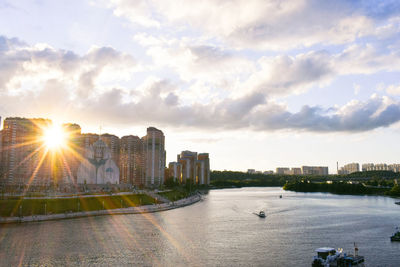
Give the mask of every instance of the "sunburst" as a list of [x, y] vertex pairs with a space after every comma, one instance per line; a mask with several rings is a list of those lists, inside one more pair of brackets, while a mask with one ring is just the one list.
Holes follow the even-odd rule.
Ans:
[[61, 125], [57, 124], [53, 124], [46, 127], [43, 129], [43, 133], [42, 140], [48, 150], [57, 150], [66, 146], [67, 142], [67, 135]]

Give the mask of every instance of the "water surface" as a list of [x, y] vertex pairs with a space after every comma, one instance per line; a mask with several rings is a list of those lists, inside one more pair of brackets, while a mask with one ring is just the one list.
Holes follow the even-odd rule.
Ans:
[[[345, 196], [320, 193], [303, 193], [287, 192], [279, 188], [244, 188], [235, 189], [212, 190], [203, 201], [187, 207], [158, 213], [93, 217], [56, 221], [0, 226], [0, 266], [33, 266], [44, 265], [48, 266], [79, 265], [90, 266], [131, 265], [152, 266], [156, 265], [169, 266], [230, 266], [241, 265], [264, 266], [310, 266], [315, 248], [323, 246], [340, 247], [349, 252], [353, 251], [353, 241], [358, 244], [360, 254], [366, 257], [367, 266], [400, 266], [400, 243], [390, 242], [390, 238], [395, 226], [400, 224], [400, 206], [394, 205], [395, 199], [371, 196]], [[264, 220], [259, 218], [252, 213], [265, 209], [267, 216]]]

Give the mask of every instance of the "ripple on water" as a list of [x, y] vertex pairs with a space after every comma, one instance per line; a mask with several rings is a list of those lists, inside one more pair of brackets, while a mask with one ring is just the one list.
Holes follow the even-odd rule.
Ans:
[[[26, 266], [132, 266], [152, 266], [156, 265], [169, 266], [234, 266], [238, 265], [267, 266], [309, 266], [315, 249], [321, 246], [341, 247], [350, 252], [353, 248], [353, 241], [358, 243], [360, 254], [365, 255], [368, 266], [399, 266], [398, 256], [400, 249], [400, 243], [390, 242], [389, 238], [395, 227], [400, 221], [400, 208], [391, 198], [366, 196], [346, 196], [318, 193], [302, 193], [286, 192], [279, 188], [244, 188], [238, 189], [211, 190], [203, 201], [187, 207], [158, 213], [138, 215], [139, 214], [95, 217], [25, 224], [3, 225], [0, 229], [0, 266], [15, 266], [21, 263]], [[260, 219], [252, 213], [264, 209], [267, 214], [267, 219]]]

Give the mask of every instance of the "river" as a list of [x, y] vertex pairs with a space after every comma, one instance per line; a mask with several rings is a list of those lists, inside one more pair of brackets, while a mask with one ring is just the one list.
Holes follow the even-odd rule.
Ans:
[[[391, 198], [375, 196], [353, 196], [322, 193], [303, 193], [287, 192], [279, 188], [244, 188], [234, 189], [211, 190], [204, 200], [193, 205], [173, 210], [157, 213], [91, 217], [57, 221], [4, 225], [0, 226], [0, 266], [73, 266], [77, 265], [90, 266], [126, 266], [130, 265], [149, 266], [287, 266], [310, 266], [315, 249], [323, 246], [340, 247], [349, 252], [353, 252], [353, 242], [357, 243], [360, 255], [364, 255], [366, 259], [366, 266], [400, 266], [400, 242], [390, 242], [390, 236], [400, 223], [400, 206], [394, 204], [395, 200]], [[257, 217], [253, 213], [264, 209], [267, 215], [265, 219]]]

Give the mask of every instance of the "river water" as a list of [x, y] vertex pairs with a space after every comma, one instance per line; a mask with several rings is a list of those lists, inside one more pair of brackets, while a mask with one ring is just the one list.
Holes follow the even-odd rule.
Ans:
[[[188, 207], [157, 213], [91, 217], [66, 220], [0, 226], [0, 266], [73, 266], [77, 265], [90, 266], [125, 266], [130, 265], [155, 266], [310, 266], [315, 249], [323, 246], [340, 247], [349, 252], [353, 252], [353, 241], [358, 244], [360, 254], [366, 257], [366, 266], [400, 266], [400, 242], [390, 242], [390, 236], [400, 223], [400, 206], [394, 204], [395, 200], [390, 198], [370, 196], [346, 196], [318, 193], [303, 193], [287, 192], [279, 188], [243, 188], [235, 189], [211, 190], [204, 200]], [[257, 217], [253, 213], [264, 209], [267, 215], [265, 219]]]

